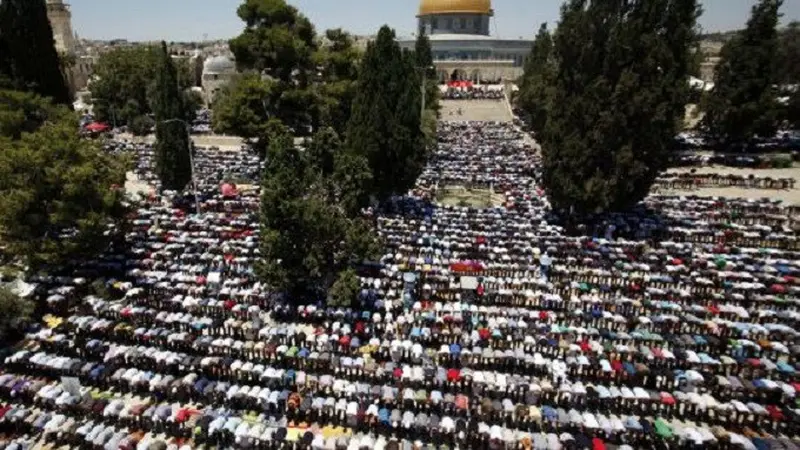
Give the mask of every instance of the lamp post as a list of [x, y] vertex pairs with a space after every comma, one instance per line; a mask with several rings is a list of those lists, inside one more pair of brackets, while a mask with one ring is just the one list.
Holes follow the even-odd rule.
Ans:
[[200, 216], [200, 208], [199, 199], [197, 191], [197, 184], [195, 174], [195, 168], [192, 147], [192, 142], [190, 132], [190, 125], [183, 119], [174, 118], [160, 122], [163, 124], [179, 122], [185, 126], [187, 134], [187, 149], [189, 153], [192, 187], [196, 210], [196, 214]]

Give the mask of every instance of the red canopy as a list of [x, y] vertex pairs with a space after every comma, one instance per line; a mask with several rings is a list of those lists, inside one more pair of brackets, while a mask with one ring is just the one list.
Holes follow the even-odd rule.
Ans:
[[483, 267], [480, 263], [473, 261], [461, 261], [450, 264], [450, 272], [478, 272], [483, 271]]
[[92, 132], [101, 132], [109, 130], [111, 128], [108, 124], [99, 122], [94, 122], [84, 126], [85, 130]]
[[452, 81], [448, 83], [448, 86], [452, 88], [472, 88], [474, 84], [470, 81], [464, 80], [460, 80], [462, 81]]

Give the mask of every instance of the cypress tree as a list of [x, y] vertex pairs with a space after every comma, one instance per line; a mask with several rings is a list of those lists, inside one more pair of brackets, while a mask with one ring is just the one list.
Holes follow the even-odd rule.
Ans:
[[539, 132], [543, 130], [547, 115], [548, 89], [551, 81], [554, 69], [553, 60], [553, 46], [552, 37], [545, 22], [541, 25], [525, 63], [524, 72], [518, 98], [518, 105], [527, 117], [534, 131]]
[[424, 166], [426, 151], [421, 127], [420, 86], [413, 53], [403, 52], [396, 41], [394, 31], [385, 26], [380, 29], [376, 40], [368, 44], [358, 82], [358, 89], [348, 127], [345, 149], [349, 152], [367, 159], [372, 177], [372, 193], [381, 201], [394, 194], [403, 194], [412, 186]]
[[795, 129], [800, 129], [800, 88], [795, 88], [794, 92], [791, 93], [786, 109], [786, 118], [788, 121], [789, 125]]
[[156, 171], [163, 189], [174, 190], [183, 190], [191, 179], [191, 172], [188, 129], [185, 123], [175, 119], [183, 119], [183, 97], [178, 87], [177, 70], [167, 50], [166, 43], [162, 41], [161, 48], [160, 63], [157, 71], [153, 107], [156, 123], [156, 143], [155, 147], [156, 165]]
[[720, 54], [720, 60], [716, 68], [714, 88], [709, 98], [706, 117], [707, 123], [712, 134], [718, 138], [721, 143], [728, 145], [745, 145], [756, 135], [768, 137], [774, 134], [777, 127], [779, 111], [772, 85], [776, 82], [775, 65], [775, 58], [778, 52], [778, 36], [777, 27], [782, 0], [761, 0], [753, 8], [745, 29], [725, 44]]
[[60, 66], [59, 56], [55, 48], [52, 29], [47, 14], [45, 0], [2, 0], [0, 4], [0, 49], [4, 55], [0, 56], [0, 78], [6, 78], [12, 87], [18, 90], [31, 91], [44, 97], [52, 98], [55, 103], [71, 107], [72, 100]]
[[426, 86], [425, 89], [426, 96], [425, 101], [427, 109], [435, 111], [437, 115], [440, 110], [439, 99], [440, 93], [437, 85], [438, 81], [436, 70], [434, 66], [433, 56], [430, 41], [427, 35], [424, 32], [419, 34], [415, 43], [415, 49], [414, 51], [416, 68], [424, 74]]
[[684, 113], [691, 48], [695, 39], [695, 24], [699, 11], [697, 0], [633, 0], [622, 2], [595, 0], [570, 0], [562, 8], [561, 21], [553, 39], [557, 68], [553, 77], [547, 119], [542, 136], [544, 163], [543, 184], [555, 209], [583, 214], [626, 209], [646, 196], [656, 177], [665, 166], [672, 142]]
[[800, 21], [792, 21], [783, 29], [779, 33], [777, 54], [775, 61], [776, 81], [780, 84], [795, 84], [800, 83]]

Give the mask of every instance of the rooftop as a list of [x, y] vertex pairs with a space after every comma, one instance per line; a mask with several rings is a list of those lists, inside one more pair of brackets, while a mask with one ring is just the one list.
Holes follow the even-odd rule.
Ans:
[[[434, 34], [427, 36], [431, 42], [442, 41], [518, 41], [523, 42], [532, 41], [532, 39], [520, 38], [505, 38], [494, 36], [488, 36], [476, 34], [466, 34], [445, 33], [441, 34]], [[400, 41], [411, 41], [416, 40], [416, 36], [410, 36], [412, 37], [401, 38]]]

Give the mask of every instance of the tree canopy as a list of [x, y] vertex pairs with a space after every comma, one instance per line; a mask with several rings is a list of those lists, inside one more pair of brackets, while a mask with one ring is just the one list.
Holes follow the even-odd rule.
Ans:
[[[161, 49], [153, 46], [118, 47], [102, 54], [94, 68], [95, 79], [89, 87], [92, 95], [93, 111], [96, 119], [102, 121], [119, 125], [131, 125], [135, 120], [152, 114], [155, 91], [155, 76], [160, 66]], [[201, 105], [196, 97], [188, 90], [194, 83], [194, 75], [188, 59], [175, 60], [178, 84], [185, 100], [185, 109], [180, 116], [186, 120], [193, 120], [196, 109]]]
[[243, 72], [251, 71], [270, 80], [272, 84], [270, 103], [273, 114], [269, 116], [278, 118], [296, 134], [304, 134], [314, 124], [314, 94], [309, 89], [314, 68], [313, 55], [317, 48], [315, 29], [309, 20], [296, 9], [284, 0], [245, 0], [238, 10], [238, 15], [246, 25], [241, 34], [230, 41], [229, 46], [235, 57], [238, 69]]
[[690, 51], [695, 39], [695, 22], [700, 10], [696, 0], [635, 0], [623, 2], [611, 2], [595, 0], [569, 0], [562, 8], [560, 24], [553, 37], [553, 49], [556, 67], [551, 84], [552, 90], [541, 140], [544, 159], [543, 183], [549, 199], [557, 210], [586, 214], [628, 208], [646, 196], [657, 175], [665, 166], [669, 150], [683, 116], [688, 87], [686, 82], [690, 65]]
[[746, 144], [755, 136], [772, 136], [777, 128], [780, 114], [773, 85], [777, 80], [775, 69], [775, 59], [778, 53], [778, 36], [777, 27], [782, 0], [760, 0], [752, 9], [746, 28], [732, 38], [723, 46], [715, 73], [714, 88], [710, 94], [705, 118], [712, 134], [725, 144]]
[[800, 129], [800, 89], [794, 92], [790, 97], [788, 107], [788, 111], [787, 118], [789, 122], [794, 129]]
[[427, 151], [422, 127], [420, 81], [413, 53], [401, 50], [395, 39], [394, 31], [385, 25], [380, 30], [375, 41], [369, 43], [364, 58], [350, 120], [348, 124], [345, 150], [366, 159], [370, 168], [372, 182], [368, 190], [382, 200], [396, 194], [405, 194], [413, 185], [424, 167], [427, 157]]
[[[290, 5], [284, 0], [247, 0], [238, 8], [237, 13], [241, 20], [245, 22], [245, 28], [241, 34], [230, 41], [230, 49], [235, 55], [237, 64], [242, 71], [252, 69], [288, 84], [295, 83], [297, 73], [303, 75], [311, 67], [312, 55], [316, 47], [315, 32], [313, 24], [294, 7]], [[305, 84], [305, 77], [301, 76], [300, 85]]]
[[354, 37], [341, 29], [331, 29], [326, 31], [321, 43], [313, 56], [314, 64], [317, 70], [317, 75], [314, 80], [314, 90], [316, 94], [316, 126], [332, 127], [338, 134], [344, 134], [351, 112], [352, 102], [355, 97], [361, 52], [355, 45]]
[[107, 227], [122, 215], [122, 189], [125, 179], [125, 170], [123, 162], [102, 151], [98, 143], [78, 137], [76, 117], [65, 107], [56, 105], [31, 93], [0, 91], [0, 146], [4, 149], [0, 154], [0, 239], [6, 254], [19, 258], [35, 269], [44, 265], [57, 264], [94, 253], [104, 248], [108, 241]]
[[191, 171], [189, 143], [189, 137], [186, 123], [183, 122], [185, 109], [182, 95], [178, 88], [176, 67], [167, 51], [166, 43], [162, 42], [161, 58], [153, 92], [153, 108], [155, 116], [156, 140], [155, 149], [156, 171], [163, 189], [176, 190], [183, 190], [191, 179]]
[[248, 138], [256, 138], [264, 134], [264, 126], [269, 119], [277, 116], [273, 95], [275, 91], [275, 83], [265, 79], [257, 73], [251, 72], [235, 76], [222, 90], [217, 96], [213, 107], [212, 126], [215, 132], [223, 134], [230, 134]]
[[440, 106], [439, 102], [441, 94], [438, 85], [438, 79], [429, 38], [426, 34], [420, 33], [417, 37], [414, 52], [416, 69], [422, 71], [420, 75], [425, 77], [425, 108], [433, 111], [437, 117], [440, 111]]
[[800, 21], [792, 21], [783, 29], [779, 31], [777, 54], [775, 61], [775, 76], [776, 82], [783, 84], [795, 84], [800, 83]]
[[215, 130], [243, 131], [245, 136], [267, 143], [269, 137], [260, 124], [270, 119], [278, 119], [288, 126], [295, 135], [306, 135], [310, 131], [326, 126], [332, 127], [338, 133], [343, 133], [350, 115], [350, 106], [354, 97], [360, 51], [355, 47], [353, 37], [340, 29], [327, 30], [322, 37], [317, 36], [311, 22], [295, 8], [282, 0], [246, 0], [237, 11], [245, 24], [244, 31], [229, 44], [236, 58], [238, 68], [244, 73], [234, 84], [220, 94], [215, 110], [221, 109], [225, 117], [215, 121]]
[[0, 338], [5, 342], [10, 342], [10, 337], [16, 333], [22, 333], [26, 324], [31, 320], [36, 306], [29, 300], [20, 297], [13, 292], [7, 287], [0, 287], [0, 310], [3, 314], [0, 314]]
[[53, 32], [47, 14], [45, 0], [3, 0], [0, 4], [0, 76], [3, 80], [0, 86], [17, 90], [34, 92], [41, 96], [51, 98], [54, 102], [71, 108], [72, 99], [63, 74], [53, 38]]
[[524, 72], [517, 97], [517, 104], [527, 117], [532, 129], [536, 132], [542, 132], [547, 118], [547, 108], [549, 100], [549, 92], [551, 88], [555, 69], [552, 36], [547, 28], [547, 24], [543, 23], [540, 27], [525, 63]]
[[[272, 286], [290, 295], [295, 299], [318, 299], [331, 296], [341, 303], [351, 301], [355, 293], [352, 289], [352, 267], [366, 258], [375, 256], [378, 247], [366, 221], [359, 216], [350, 216], [340, 202], [342, 195], [341, 186], [334, 182], [334, 177], [325, 176], [327, 158], [316, 152], [302, 152], [294, 147], [292, 135], [287, 127], [275, 129], [270, 141], [262, 182], [261, 217], [261, 259], [257, 268], [259, 275]], [[336, 147], [338, 138], [332, 130], [327, 130], [314, 137], [313, 142], [327, 142]]]

